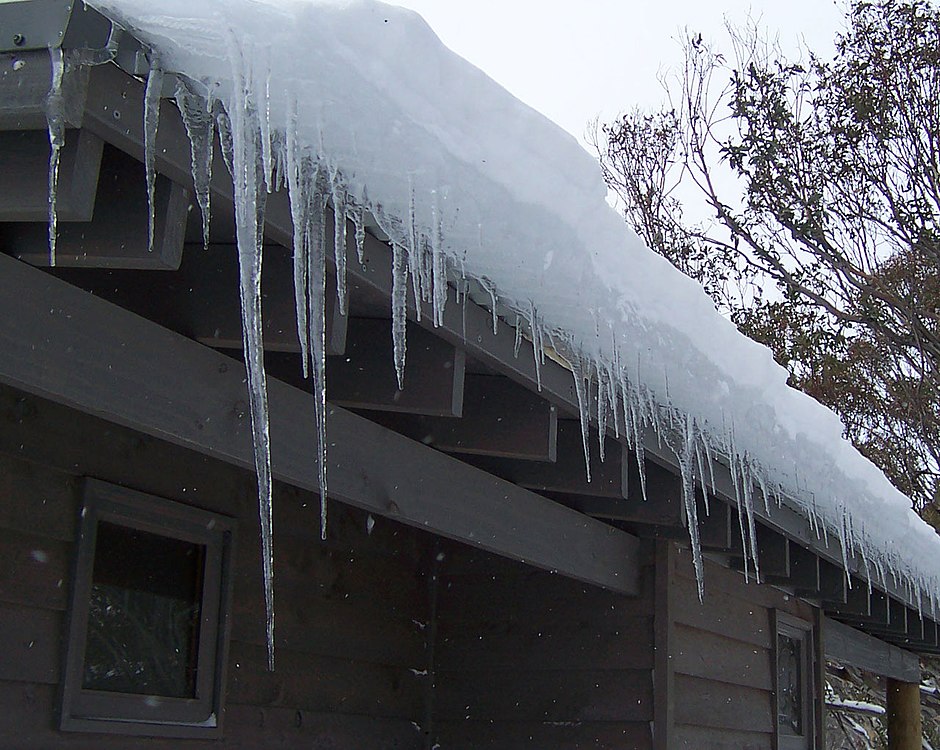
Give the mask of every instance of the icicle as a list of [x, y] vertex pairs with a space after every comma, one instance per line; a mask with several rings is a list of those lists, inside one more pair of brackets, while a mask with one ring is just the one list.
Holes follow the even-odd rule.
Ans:
[[154, 243], [155, 219], [155, 184], [156, 180], [155, 159], [156, 139], [159, 121], [159, 112], [163, 83], [164, 74], [157, 57], [152, 54], [150, 69], [146, 85], [144, 97], [144, 156], [148, 201], [148, 251], [152, 252]]
[[308, 250], [306, 238], [307, 211], [311, 186], [309, 182], [309, 168], [305, 169], [305, 157], [301, 155], [296, 138], [297, 118], [296, 101], [292, 99], [288, 106], [287, 127], [287, 145], [286, 149], [288, 190], [293, 230], [293, 275], [296, 323], [304, 378], [309, 377], [309, 329], [307, 319], [307, 285]]
[[353, 210], [351, 216], [354, 226], [354, 236], [358, 261], [362, 266], [365, 261], [364, 255], [365, 233], [365, 225], [363, 213], [363, 209], [361, 205], [356, 205]]
[[495, 337], [498, 333], [498, 322], [497, 297], [495, 285], [484, 276], [479, 282], [484, 291], [489, 295], [491, 308], [492, 330]]
[[[615, 438], [619, 439], [625, 432], [625, 428], [621, 423], [622, 412], [619, 407], [618, 398], [618, 381], [623, 377], [623, 373], [620, 363], [620, 352], [614, 339], [613, 331], [611, 331], [612, 335], [612, 348], [614, 355], [613, 364], [610, 370], [608, 380], [608, 397], [611, 409], [613, 413], [613, 421], [615, 434]], [[620, 375], [620, 378], [615, 378], [615, 373]]]
[[682, 440], [682, 444], [675, 453], [679, 464], [681, 478], [683, 499], [693, 557], [693, 562], [696, 579], [699, 601], [702, 602], [704, 598], [704, 571], [702, 554], [700, 542], [692, 458], [694, 439], [694, 425], [691, 417], [686, 416], [686, 422], [685, 433]]
[[759, 488], [763, 498], [765, 512], [769, 517], [771, 510], [770, 512], [769, 496], [768, 489], [762, 472], [755, 472], [755, 473]]
[[517, 314], [515, 322], [515, 332], [513, 353], [515, 358], [518, 358], [522, 341], [522, 326], [521, 317]]
[[582, 359], [580, 355], [576, 354], [571, 359], [572, 370], [578, 403], [584, 456], [587, 482], [591, 482], [589, 438], [588, 394], [586, 390]]
[[262, 109], [260, 117], [260, 125], [263, 169], [266, 191], [270, 194], [274, 189], [274, 172], [273, 143], [271, 127], [270, 87], [271, 81], [270, 58], [270, 47], [265, 47], [265, 78], [262, 90]]
[[[632, 432], [641, 489], [641, 494], [644, 502], [648, 501], [647, 490], [647, 479], [645, 469], [645, 448], [643, 440], [643, 433], [641, 427], [640, 416], [638, 412], [639, 404], [631, 398], [629, 405], [629, 412], [625, 411], [625, 420], [629, 418], [629, 428]], [[626, 403], [626, 392], [625, 395], [625, 405]]]
[[222, 106], [216, 106], [214, 110], [219, 137], [221, 150], [224, 162], [230, 175], [234, 178], [234, 149], [232, 125], [229, 115]]
[[605, 448], [607, 428], [607, 403], [608, 391], [606, 386], [608, 378], [607, 374], [601, 366], [597, 364], [596, 368], [597, 386], [597, 412], [598, 434], [599, 458], [602, 463], [605, 461]]
[[706, 458], [709, 474], [709, 480], [713, 493], [716, 487], [715, 483], [714, 468], [714, 458], [711, 447], [708, 440], [703, 438], [703, 443], [705, 448]]
[[742, 494], [736, 467], [735, 454], [734, 434], [732, 429], [730, 433], [729, 446], [730, 446], [729, 453], [730, 457], [729, 464], [738, 515], [739, 528], [742, 546], [744, 553], [744, 568], [745, 580], [749, 581], [749, 573], [748, 536], [746, 532], [747, 523], [746, 516], [742, 501]]
[[434, 190], [432, 203], [431, 250], [431, 287], [433, 318], [435, 328], [443, 325], [443, 316], [447, 298], [447, 288], [446, 261], [443, 245], [443, 229], [438, 202], [438, 192]]
[[311, 179], [312, 193], [309, 197], [307, 220], [308, 265], [307, 278], [308, 322], [318, 440], [318, 463], [321, 515], [321, 539], [326, 540], [327, 522], [327, 445], [326, 424], [327, 418], [325, 302], [326, 290], [326, 255], [325, 216], [327, 193], [329, 186], [325, 167], [320, 165]]
[[210, 222], [210, 190], [213, 147], [214, 122], [209, 99], [197, 92], [193, 83], [179, 75], [174, 99], [180, 112], [190, 142], [192, 175], [197, 202], [201, 210], [204, 249], [208, 250]]
[[63, 88], [65, 65], [62, 48], [57, 47], [49, 49], [51, 65], [51, 79], [50, 90], [45, 101], [45, 110], [50, 146], [48, 182], [48, 236], [50, 265], [54, 267], [56, 263], [57, 219], [57, 201], [60, 155], [65, 140], [65, 122]]
[[341, 314], [346, 316], [347, 308], [346, 279], [347, 275], [346, 264], [346, 189], [339, 171], [334, 169], [331, 174], [330, 185], [334, 219], [334, 256], [336, 271], [336, 279], [337, 295]]
[[542, 391], [541, 376], [541, 362], [542, 348], [540, 332], [540, 328], [538, 322], [538, 315], [534, 303], [530, 301], [528, 312], [528, 319], [532, 340], [534, 363], [538, 392]]
[[742, 487], [749, 539], [750, 543], [750, 550], [754, 566], [756, 581], [761, 582], [760, 576], [759, 561], [755, 516], [753, 501], [753, 486], [751, 474], [747, 467], [744, 457], [739, 458], [741, 475]]
[[406, 318], [407, 296], [407, 276], [408, 270], [404, 248], [397, 244], [393, 244], [392, 293], [392, 332], [395, 367], [399, 390], [403, 389], [406, 353]]
[[697, 438], [694, 442], [694, 449], [696, 462], [698, 470], [699, 482], [700, 480], [705, 511], [706, 515], [710, 515], [709, 496], [706, 486], [705, 479], [704, 464], [702, 456], [701, 447]]
[[260, 133], [252, 93], [245, 78], [237, 44], [231, 45], [236, 52], [232, 59], [235, 84], [231, 106], [233, 177], [243, 333], [243, 345], [247, 376], [255, 465], [258, 483], [266, 620], [268, 667], [274, 669], [274, 589], [272, 484], [266, 382], [263, 360], [261, 294], [262, 234], [265, 193], [263, 187], [263, 176], [260, 172]]
[[418, 233], [416, 211], [416, 202], [413, 181], [413, 177], [409, 174], [409, 204], [407, 233], [408, 243], [408, 259], [409, 271], [411, 275], [415, 308], [416, 321], [421, 322], [422, 311], [421, 264], [421, 239]]

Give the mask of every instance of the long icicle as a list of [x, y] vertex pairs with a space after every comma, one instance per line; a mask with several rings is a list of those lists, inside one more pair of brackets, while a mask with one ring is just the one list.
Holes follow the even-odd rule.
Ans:
[[262, 244], [259, 228], [263, 215], [265, 191], [260, 166], [260, 131], [254, 106], [237, 44], [233, 44], [234, 53], [232, 60], [236, 85], [231, 106], [232, 163], [239, 265], [240, 295], [243, 329], [243, 345], [247, 376], [255, 466], [257, 475], [266, 619], [266, 640], [269, 671], [274, 669], [274, 620], [273, 495], [266, 381], [263, 359], [261, 292]]
[[325, 301], [326, 291], [326, 226], [325, 215], [329, 181], [326, 166], [321, 163], [317, 171], [308, 208], [308, 265], [307, 276], [308, 322], [310, 333], [310, 354], [312, 362], [313, 382], [318, 440], [318, 465], [321, 519], [321, 539], [326, 540], [327, 524], [327, 442], [326, 355]]
[[576, 354], [571, 359], [572, 371], [579, 408], [579, 414], [582, 437], [582, 444], [584, 456], [587, 482], [591, 482], [590, 452], [589, 441], [589, 415], [588, 392], [584, 375], [583, 362], [580, 355]]
[[190, 143], [191, 153], [191, 167], [195, 194], [201, 211], [203, 240], [204, 249], [209, 249], [210, 209], [214, 124], [210, 99], [197, 91], [196, 84], [179, 75], [175, 97]]
[[346, 240], [347, 236], [346, 217], [346, 188], [339, 170], [335, 168], [330, 171], [330, 184], [334, 221], [334, 233], [333, 237], [337, 295], [341, 314], [346, 315], [348, 310], [347, 285]]
[[392, 334], [394, 363], [399, 390], [403, 390], [404, 382], [406, 351], [406, 319], [407, 297], [407, 279], [408, 269], [406, 257], [406, 249], [395, 242], [392, 246], [393, 255], [392, 272]]
[[164, 76], [159, 60], [154, 53], [151, 58], [151, 65], [146, 85], [144, 97], [144, 156], [148, 202], [148, 251], [152, 252], [154, 245], [155, 223], [155, 188], [156, 180], [155, 161], [156, 139], [159, 122], [159, 112]]
[[57, 221], [57, 202], [60, 155], [65, 136], [65, 118], [64, 114], [63, 85], [65, 63], [62, 48], [56, 47], [49, 50], [51, 65], [51, 81], [50, 90], [45, 103], [45, 110], [50, 146], [48, 182], [48, 236], [50, 265], [54, 267], [56, 263]]

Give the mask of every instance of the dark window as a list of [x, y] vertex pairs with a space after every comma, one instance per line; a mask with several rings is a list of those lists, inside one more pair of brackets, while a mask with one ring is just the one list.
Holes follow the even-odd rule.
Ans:
[[804, 750], [815, 747], [814, 740], [813, 703], [812, 654], [812, 626], [808, 623], [778, 612], [776, 619], [776, 648], [775, 652], [776, 672], [776, 717], [777, 747], [783, 750]]
[[219, 731], [228, 595], [227, 570], [231, 553], [231, 520], [222, 516], [88, 479], [83, 507], [71, 612], [62, 709], [62, 729], [205, 737]]
[[803, 691], [803, 639], [778, 632], [777, 641], [778, 707], [778, 728], [781, 733], [800, 737], [804, 734], [803, 705], [805, 698]]

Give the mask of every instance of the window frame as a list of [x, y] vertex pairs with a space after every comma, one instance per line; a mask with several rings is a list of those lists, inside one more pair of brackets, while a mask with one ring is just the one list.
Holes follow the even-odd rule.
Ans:
[[[84, 731], [184, 738], [211, 738], [221, 735], [223, 709], [223, 693], [230, 621], [235, 522], [229, 517], [94, 479], [85, 479], [81, 517], [76, 549], [61, 693], [60, 729], [67, 731]], [[205, 546], [194, 699], [94, 690], [82, 687], [98, 525], [100, 521]]]
[[[817, 747], [816, 706], [816, 630], [812, 622], [806, 621], [779, 610], [774, 610], [773, 649], [773, 684], [774, 688], [773, 719], [775, 746], [776, 750], [812, 750]], [[780, 733], [779, 714], [780, 686], [779, 681], [779, 639], [781, 635], [797, 640], [801, 643], [801, 655], [800, 659], [802, 700], [802, 719], [804, 734], [800, 736]]]

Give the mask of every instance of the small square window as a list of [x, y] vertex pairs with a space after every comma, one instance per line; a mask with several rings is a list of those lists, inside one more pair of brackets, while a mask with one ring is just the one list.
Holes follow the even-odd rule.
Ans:
[[212, 737], [219, 733], [226, 644], [233, 523], [230, 518], [94, 480], [87, 480], [77, 553], [62, 696], [61, 729], [182, 737]]
[[811, 624], [777, 611], [776, 616], [775, 675], [777, 747], [781, 750], [804, 750], [815, 747], [814, 743], [812, 657], [813, 633]]

